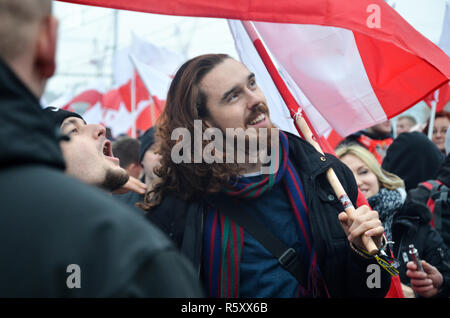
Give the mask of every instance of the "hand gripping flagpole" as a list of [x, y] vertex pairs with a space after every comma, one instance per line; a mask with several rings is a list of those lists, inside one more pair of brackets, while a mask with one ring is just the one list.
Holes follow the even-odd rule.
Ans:
[[[284, 101], [288, 107], [289, 111], [295, 122], [296, 127], [300, 134], [307, 141], [320, 153], [324, 156], [324, 154], [317, 140], [319, 140], [313, 126], [312, 126], [302, 108], [298, 104], [290, 92], [277, 70], [265, 48], [251, 21], [241, 21], [246, 31], [263, 62], [272, 79]], [[329, 168], [326, 174], [328, 180], [336, 195], [341, 202], [349, 218], [351, 218], [355, 213], [355, 209], [339, 180], [332, 168]], [[362, 240], [365, 248], [369, 254], [373, 255], [378, 253], [378, 249], [371, 237], [363, 235]], [[294, 110], [290, 107], [294, 107], [298, 110]]]

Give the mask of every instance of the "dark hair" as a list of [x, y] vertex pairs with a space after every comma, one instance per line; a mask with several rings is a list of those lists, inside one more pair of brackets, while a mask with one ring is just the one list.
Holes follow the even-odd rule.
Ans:
[[[440, 118], [447, 118], [450, 122], [450, 112], [444, 111], [440, 111], [435, 114], [435, 119]], [[427, 123], [422, 132], [427, 135], [428, 134], [429, 124], [429, 118], [427, 122]]]
[[[191, 133], [191, 144], [194, 145], [194, 120], [199, 120], [207, 117], [206, 96], [199, 86], [202, 79], [215, 67], [231, 57], [225, 54], [208, 54], [196, 57], [184, 63], [176, 73], [170, 86], [164, 110], [158, 120], [158, 128], [156, 134], [160, 141], [158, 152], [162, 156], [161, 166], [154, 171], [161, 179], [151, 191], [147, 193], [142, 208], [147, 210], [160, 203], [164, 194], [170, 191], [185, 200], [199, 196], [209, 192], [217, 192], [229, 181], [231, 177], [237, 175], [242, 169], [237, 164], [221, 163], [213, 163], [209, 164], [201, 163], [174, 163], [171, 158], [171, 150], [179, 140], [172, 140], [171, 135], [174, 130], [181, 127], [185, 128]], [[202, 133], [208, 128], [203, 121], [202, 126]], [[194, 151], [191, 149], [191, 158], [194, 158]], [[203, 141], [203, 148], [208, 142]]]
[[112, 143], [112, 151], [114, 155], [119, 158], [120, 162], [120, 166], [125, 169], [132, 163], [139, 164], [139, 159], [140, 141], [134, 138], [128, 137], [122, 137]]

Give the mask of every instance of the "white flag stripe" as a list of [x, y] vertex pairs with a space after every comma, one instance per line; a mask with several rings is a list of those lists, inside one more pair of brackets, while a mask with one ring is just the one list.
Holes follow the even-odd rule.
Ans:
[[270, 51], [275, 57], [277, 62], [282, 65], [302, 91], [321, 114], [339, 134], [344, 136], [359, 130], [387, 120], [386, 115], [372, 88], [359, 53], [352, 31], [339, 28], [313, 25], [300, 25], [256, 22], [255, 26]]
[[104, 110], [103, 110], [101, 102], [97, 102], [96, 104], [88, 108], [82, 115], [87, 124], [99, 124], [103, 122], [103, 114]]
[[326, 119], [320, 114], [301, 90], [294, 81], [289, 74], [280, 64], [278, 67], [281, 75], [287, 86], [299, 105], [303, 109], [314, 128], [318, 136], [328, 136], [332, 129]]
[[167, 96], [168, 90], [170, 86], [171, 81], [171, 77], [146, 64], [142, 62], [137, 58], [134, 55], [130, 54], [130, 58], [135, 68], [151, 95], [156, 96], [160, 99], [165, 100]]

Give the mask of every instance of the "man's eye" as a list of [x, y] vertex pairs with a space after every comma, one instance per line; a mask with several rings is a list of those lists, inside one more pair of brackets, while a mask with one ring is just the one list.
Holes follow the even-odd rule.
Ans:
[[238, 92], [234, 92], [236, 93], [231, 93], [233, 94], [229, 95], [228, 101], [230, 102], [233, 101], [239, 97], [239, 93]]
[[257, 86], [256, 81], [255, 79], [254, 79], [250, 81], [249, 84], [250, 87], [253, 88]]
[[68, 132], [68, 135], [78, 134], [78, 129], [76, 128], [74, 128]]

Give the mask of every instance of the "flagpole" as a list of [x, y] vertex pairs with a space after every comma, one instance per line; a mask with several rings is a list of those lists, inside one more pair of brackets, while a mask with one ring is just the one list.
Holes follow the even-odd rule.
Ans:
[[[272, 61], [259, 36], [251, 21], [241, 21], [254, 46], [262, 60], [274, 83], [287, 106], [291, 115], [295, 121], [296, 127], [300, 133], [319, 153], [324, 154], [318, 142], [319, 140], [317, 134], [308, 119], [303, 109], [300, 108], [297, 102], [290, 92]], [[333, 169], [329, 168], [326, 174], [328, 180], [336, 195], [344, 206], [344, 210], [350, 218], [355, 214], [355, 209]], [[367, 251], [372, 255], [378, 253], [378, 249], [375, 244], [372, 238], [364, 235], [362, 237], [363, 243]], [[290, 108], [295, 106], [295, 109]]]
[[132, 124], [132, 138], [136, 138], [136, 120], [135, 116], [136, 110], [136, 87], [135, 72], [133, 71], [131, 83], [131, 104]]
[[[436, 96], [435, 97], [431, 103], [432, 108], [431, 109], [429, 122], [428, 133], [428, 137], [431, 141], [432, 139], [432, 137], [434, 125], [436, 111], [437, 103], [438, 102]], [[436, 92], [438, 91], [437, 89]]]

